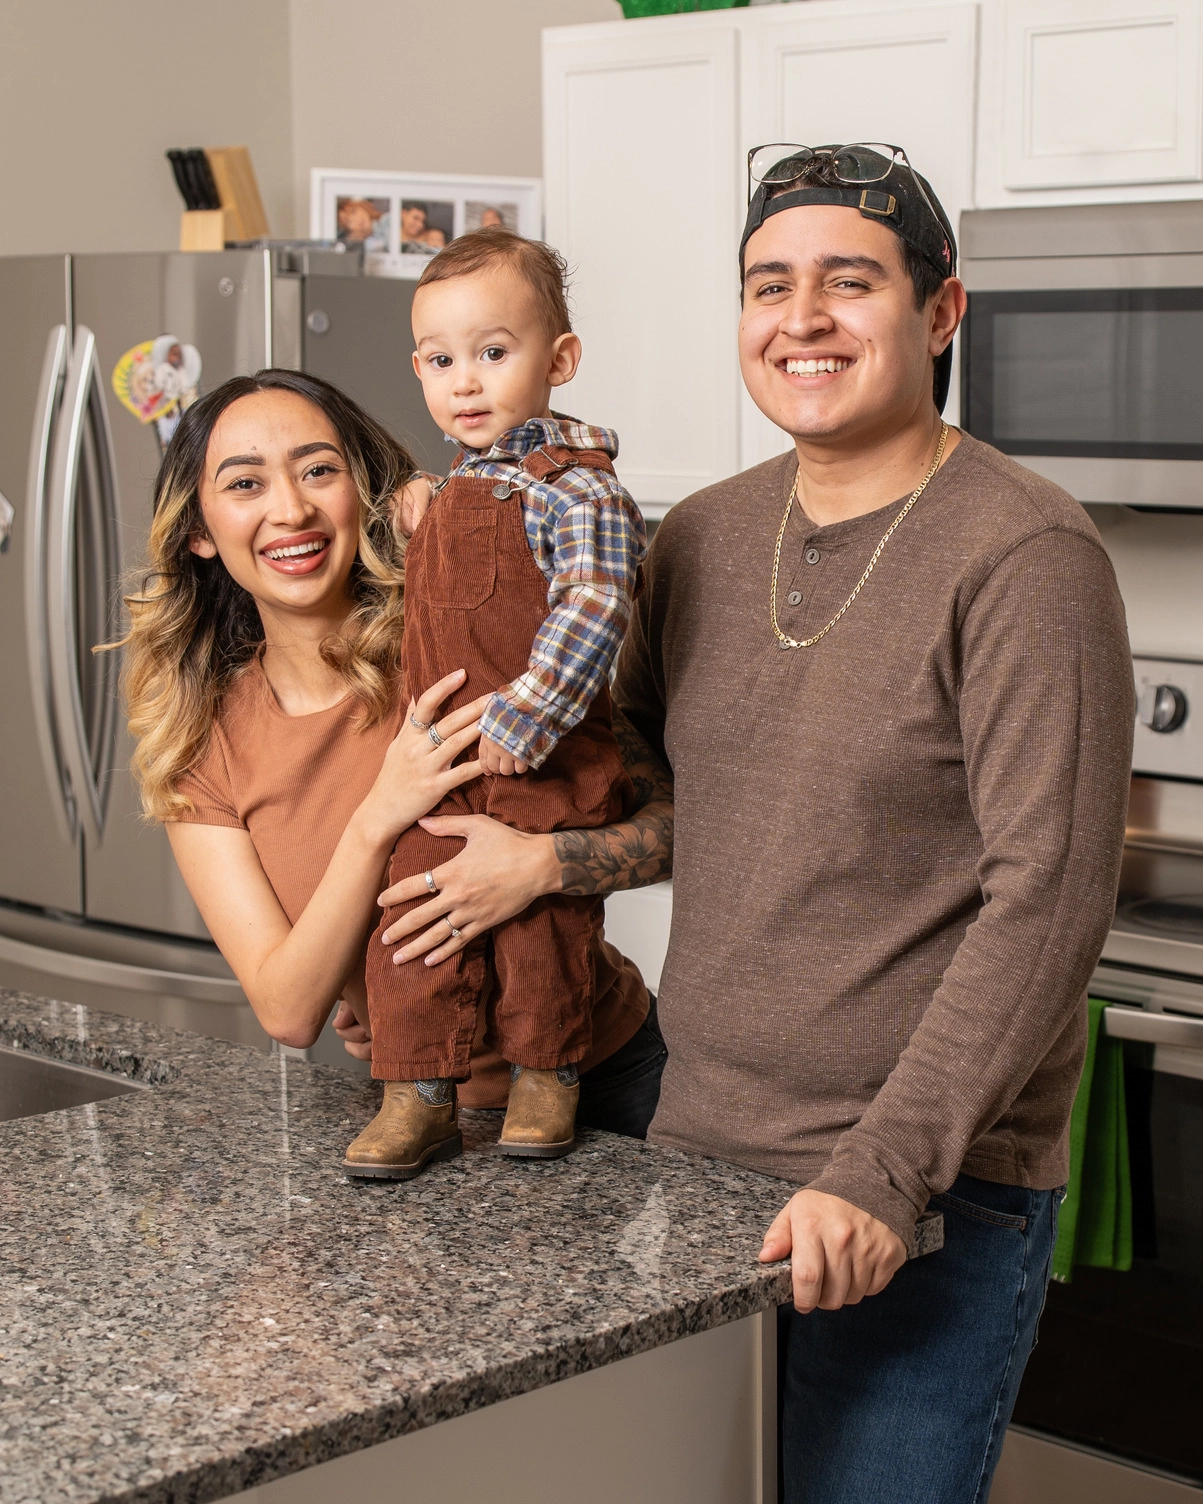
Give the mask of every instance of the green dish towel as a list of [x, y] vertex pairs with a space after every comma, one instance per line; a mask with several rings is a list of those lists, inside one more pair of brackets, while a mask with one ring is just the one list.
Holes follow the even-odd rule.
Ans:
[[1052, 1263], [1052, 1279], [1069, 1283], [1074, 1264], [1128, 1271], [1132, 1262], [1132, 1200], [1124, 1077], [1124, 1054], [1122, 1042], [1107, 1035], [1101, 1021], [1106, 1002], [1092, 998], [1088, 1000], [1089, 1018], [1088, 1047], [1082, 1076], [1073, 1106], [1070, 1130], [1070, 1172], [1067, 1193], [1060, 1212], [1059, 1230]]

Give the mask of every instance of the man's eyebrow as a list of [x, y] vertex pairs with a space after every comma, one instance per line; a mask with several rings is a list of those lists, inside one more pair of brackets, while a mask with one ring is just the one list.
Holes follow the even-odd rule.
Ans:
[[266, 463], [264, 457], [252, 454], [230, 457], [222, 461], [218, 466], [215, 472], [215, 479], [227, 468], [231, 467], [252, 466], [262, 466]]
[[764, 261], [753, 264], [745, 269], [744, 278], [745, 282], [755, 276], [766, 275], [788, 275], [794, 271], [794, 267], [788, 263], [777, 261]]
[[856, 255], [829, 254], [816, 259], [815, 265], [820, 271], [827, 272], [842, 270], [860, 270], [876, 278], [886, 279], [890, 275], [885, 266], [874, 258]]

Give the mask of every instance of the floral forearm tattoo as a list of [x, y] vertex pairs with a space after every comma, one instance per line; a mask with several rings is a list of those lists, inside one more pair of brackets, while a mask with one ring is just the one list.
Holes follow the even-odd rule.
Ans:
[[554, 848], [561, 867], [561, 892], [573, 896], [597, 896], [661, 882], [671, 876], [674, 816], [672, 775], [639, 733], [618, 710], [614, 711], [613, 726], [628, 774], [636, 790], [635, 811], [627, 821], [596, 829], [558, 832], [553, 836]]

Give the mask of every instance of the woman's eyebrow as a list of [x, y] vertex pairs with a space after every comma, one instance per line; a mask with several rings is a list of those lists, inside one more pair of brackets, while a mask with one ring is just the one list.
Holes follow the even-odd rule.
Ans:
[[231, 467], [250, 466], [262, 466], [266, 463], [263, 457], [254, 454], [230, 457], [222, 461], [215, 471], [214, 478], [220, 475], [224, 469]]
[[293, 461], [323, 451], [329, 451], [341, 458], [341, 451], [333, 444], [327, 441], [317, 441], [291, 449], [288, 453], [288, 460]]

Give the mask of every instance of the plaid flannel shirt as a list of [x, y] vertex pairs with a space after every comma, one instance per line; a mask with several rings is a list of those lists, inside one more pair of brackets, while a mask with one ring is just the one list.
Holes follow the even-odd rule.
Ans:
[[612, 460], [619, 450], [616, 433], [557, 414], [551, 419], [536, 418], [501, 435], [487, 451], [462, 449], [451, 473], [505, 482], [522, 493], [524, 528], [534, 559], [549, 582], [547, 616], [535, 637], [528, 666], [522, 676], [492, 696], [480, 723], [483, 734], [513, 755], [536, 768], [547, 758], [563, 734], [579, 723], [608, 677], [630, 617], [638, 567], [647, 553], [646, 530], [639, 508], [613, 475], [585, 467], [569, 469], [551, 484], [521, 473], [521, 460], [543, 445], [605, 452]]

